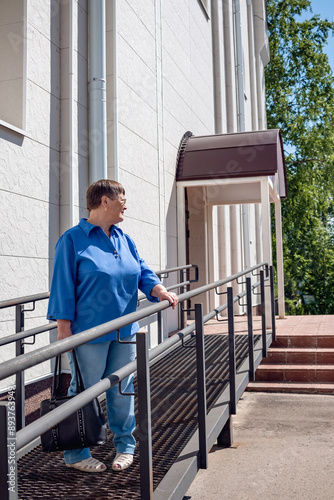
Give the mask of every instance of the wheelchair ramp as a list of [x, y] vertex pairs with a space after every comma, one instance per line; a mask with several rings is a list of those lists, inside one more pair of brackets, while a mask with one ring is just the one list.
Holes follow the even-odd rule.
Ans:
[[[196, 361], [195, 339], [191, 338], [182, 346], [177, 348], [151, 367], [150, 374], [151, 387], [153, 478], [155, 489], [177, 459], [180, 453], [197, 429]], [[123, 473], [115, 472], [110, 468], [115, 452], [110, 434], [109, 442], [101, 447], [92, 448], [92, 455], [106, 464], [108, 468], [104, 473], [85, 473], [66, 467], [61, 453], [56, 452], [49, 454], [42, 452], [40, 445], [18, 461], [19, 500], [33, 500], [50, 498], [56, 500], [93, 499], [97, 500], [118, 499], [140, 499], [139, 458], [139, 450], [135, 453], [133, 465]], [[212, 335], [205, 335], [207, 395], [207, 407], [208, 413], [229, 383], [228, 376], [228, 339], [226, 335]], [[236, 335], [236, 361], [238, 370], [248, 355], [248, 338], [244, 335]], [[261, 338], [257, 334], [254, 338], [254, 344]], [[140, 431], [137, 427], [136, 438]]]

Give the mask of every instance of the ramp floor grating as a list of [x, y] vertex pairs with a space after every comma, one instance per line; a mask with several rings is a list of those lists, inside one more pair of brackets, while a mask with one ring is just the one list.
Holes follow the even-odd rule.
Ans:
[[[196, 381], [196, 360], [195, 339], [191, 338], [185, 345], [179, 347], [151, 367], [150, 373], [151, 385], [152, 434], [153, 448], [153, 475], [155, 489], [174, 462], [197, 428]], [[121, 499], [140, 499], [139, 466], [139, 452], [136, 448], [133, 465], [124, 472], [114, 472], [110, 467], [115, 454], [111, 435], [107, 444], [92, 449], [93, 456], [106, 464], [108, 468], [106, 472], [99, 474], [90, 474], [67, 468], [63, 462], [62, 453], [55, 452], [49, 454], [42, 452], [39, 446], [19, 460], [18, 467], [19, 499], [26, 500], [48, 499], [59, 500], [79, 500], [93, 499], [98, 500]], [[228, 339], [226, 335], [206, 335], [205, 339], [207, 394], [207, 405], [208, 413], [228, 383]], [[238, 370], [248, 354], [248, 337], [240, 334], [236, 339], [236, 361]], [[140, 430], [137, 427], [136, 432], [137, 441]], [[261, 336], [254, 336], [255, 343]]]

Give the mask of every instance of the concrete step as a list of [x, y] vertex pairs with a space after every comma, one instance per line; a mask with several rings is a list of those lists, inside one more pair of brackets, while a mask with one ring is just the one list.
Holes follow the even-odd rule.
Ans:
[[334, 383], [334, 364], [319, 364], [315, 365], [311, 364], [260, 364], [256, 371], [255, 378], [256, 382], [289, 382], [300, 383], [298, 382], [307, 383]]
[[269, 364], [320, 364], [327, 365], [334, 364], [334, 348], [295, 348], [289, 347], [285, 348], [279, 347], [270, 347], [267, 357], [262, 360], [261, 366]]
[[275, 392], [298, 393], [323, 394], [334, 394], [334, 383], [308, 383], [277, 382], [250, 382], [246, 389], [247, 391], [258, 392]]
[[334, 325], [333, 327], [333, 334], [327, 333], [320, 333], [316, 334], [308, 333], [282, 333], [278, 334], [275, 342], [273, 342], [272, 347], [297, 348], [334, 348]]

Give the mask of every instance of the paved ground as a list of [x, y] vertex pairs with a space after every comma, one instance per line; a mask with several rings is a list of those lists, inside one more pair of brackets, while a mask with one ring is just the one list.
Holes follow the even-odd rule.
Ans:
[[209, 454], [209, 469], [199, 471], [184, 500], [269, 500], [273, 499], [288, 500], [334, 500], [334, 396], [321, 395], [253, 393], [246, 392], [238, 404], [237, 414], [234, 418], [234, 447], [225, 449], [214, 447]]

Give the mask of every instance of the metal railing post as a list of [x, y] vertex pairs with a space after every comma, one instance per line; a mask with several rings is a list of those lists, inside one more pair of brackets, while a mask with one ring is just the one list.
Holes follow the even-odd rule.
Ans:
[[262, 344], [263, 358], [267, 357], [267, 351], [266, 330], [266, 325], [265, 304], [265, 283], [264, 272], [262, 269], [260, 272], [260, 283], [261, 303], [261, 307], [262, 329]]
[[[0, 442], [3, 444], [0, 449], [0, 484], [1, 498], [5, 500], [17, 500], [18, 497], [17, 492], [17, 472], [16, 449], [16, 441], [15, 437], [16, 433], [15, 426], [15, 421], [9, 419], [11, 413], [13, 413], [15, 419], [15, 412], [10, 412], [11, 403], [4, 402], [0, 402]], [[13, 400], [13, 406], [15, 405]]]
[[228, 311], [228, 324], [229, 346], [229, 369], [230, 391], [230, 414], [236, 414], [236, 404], [237, 400], [236, 391], [236, 368], [235, 345], [234, 315], [234, 306], [233, 287], [227, 287]]
[[[17, 431], [22, 429], [25, 425], [25, 395], [24, 372], [20, 370], [16, 375], [16, 390], [15, 394], [16, 406], [16, 427]], [[24, 305], [15, 305], [15, 312], [16, 334], [24, 330]], [[15, 341], [16, 353], [16, 358], [24, 353], [24, 347], [22, 339]]]
[[150, 388], [148, 336], [146, 332], [137, 332], [136, 336], [137, 346], [137, 376], [138, 398], [138, 426], [140, 465], [140, 477], [141, 499], [150, 500], [153, 498], [153, 480], [152, 457], [152, 444], [151, 421]]
[[208, 450], [206, 430], [207, 407], [206, 402], [206, 386], [205, 363], [204, 329], [203, 314], [203, 308], [202, 304], [195, 304], [195, 320], [196, 342], [197, 379], [197, 390], [198, 412], [199, 445], [199, 467], [205, 469], [208, 467]]
[[[183, 329], [185, 325], [184, 316], [184, 307], [183, 302], [179, 304], [180, 318], [180, 329]], [[183, 270], [180, 270], [180, 275], [179, 273], [180, 279], [180, 283], [184, 282], [183, 281]], [[180, 287], [180, 293], [183, 293], [184, 291], [184, 287]]]
[[246, 293], [247, 311], [248, 333], [248, 339], [249, 361], [249, 377], [250, 381], [255, 381], [254, 356], [254, 343], [253, 326], [252, 295], [252, 291], [251, 278], [247, 276], [246, 281]]
[[265, 277], [268, 278], [269, 276], [269, 266], [267, 262], [265, 265]]
[[158, 344], [162, 343], [163, 341], [163, 336], [162, 319], [162, 313], [160, 310], [157, 314], [158, 332]]
[[273, 266], [270, 266], [270, 282], [271, 302], [271, 310], [272, 330], [272, 341], [276, 340], [276, 334], [275, 315], [275, 301], [274, 282], [274, 275]]

